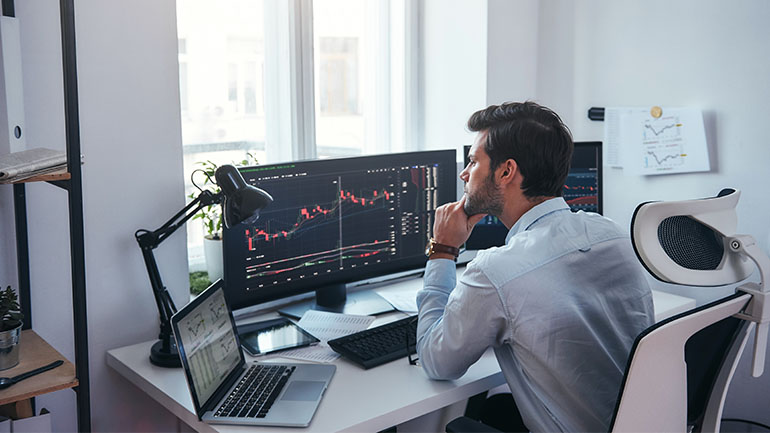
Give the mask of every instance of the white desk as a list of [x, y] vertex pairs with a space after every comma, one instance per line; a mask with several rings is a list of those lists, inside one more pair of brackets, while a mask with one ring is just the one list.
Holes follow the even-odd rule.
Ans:
[[[427, 379], [420, 367], [410, 366], [405, 358], [368, 370], [364, 370], [342, 358], [336, 361], [337, 371], [309, 427], [298, 429], [281, 428], [281, 432], [295, 430], [305, 432], [364, 431], [376, 432], [450, 405], [505, 383], [491, 348], [457, 381], [435, 381]], [[197, 420], [182, 369], [163, 368], [151, 365], [148, 358], [152, 341], [107, 351], [107, 364], [141, 389], [194, 429], [203, 432], [273, 431], [277, 428], [247, 427], [203, 424]], [[693, 299], [653, 292], [657, 321], [695, 305]], [[390, 285], [393, 290], [403, 290], [407, 287], [413, 287], [416, 293], [423, 283], [419, 277]], [[398, 312], [378, 319], [373, 326], [404, 316]], [[465, 268], [458, 268], [459, 275]]]

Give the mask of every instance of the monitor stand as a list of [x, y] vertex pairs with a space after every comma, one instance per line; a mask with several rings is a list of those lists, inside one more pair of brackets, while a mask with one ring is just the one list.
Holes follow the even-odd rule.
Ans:
[[308, 309], [355, 315], [376, 315], [395, 310], [391, 304], [372, 290], [362, 290], [357, 292], [347, 293], [346, 284], [339, 284], [317, 289], [315, 299], [287, 306], [279, 309], [279, 313], [299, 320]]

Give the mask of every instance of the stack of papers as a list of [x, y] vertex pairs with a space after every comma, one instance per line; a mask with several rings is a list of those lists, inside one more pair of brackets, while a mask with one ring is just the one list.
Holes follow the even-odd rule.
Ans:
[[416, 295], [414, 289], [411, 287], [405, 287], [398, 289], [394, 289], [391, 287], [381, 290], [375, 290], [376, 293], [387, 301], [397, 310], [409, 314], [417, 313], [418, 309], [416, 301]]
[[358, 332], [367, 329], [376, 318], [372, 316], [349, 315], [312, 310], [308, 310], [298, 322], [298, 326], [310, 333], [321, 341], [318, 345], [279, 352], [276, 356], [319, 362], [331, 362], [337, 359], [340, 355], [332, 350], [326, 343], [330, 340]]
[[8, 154], [0, 156], [0, 183], [7, 183], [19, 181], [44, 174], [65, 173], [67, 169], [67, 158], [64, 152], [43, 148], [32, 149]]

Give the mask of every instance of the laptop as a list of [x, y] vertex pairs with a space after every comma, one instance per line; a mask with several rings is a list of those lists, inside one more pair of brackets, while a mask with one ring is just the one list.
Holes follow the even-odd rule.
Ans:
[[226, 301], [222, 280], [218, 280], [195, 299], [171, 317], [171, 321], [180, 357], [197, 416], [203, 423], [222, 424], [304, 427], [308, 426], [336, 369], [335, 365], [270, 363], [245, 362], [232, 313]]

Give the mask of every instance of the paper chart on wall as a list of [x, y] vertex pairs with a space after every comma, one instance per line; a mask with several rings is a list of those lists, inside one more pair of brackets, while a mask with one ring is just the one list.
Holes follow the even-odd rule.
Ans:
[[710, 170], [710, 164], [702, 114], [700, 110], [695, 108], [662, 108], [662, 115], [653, 118], [648, 108], [613, 107], [605, 109], [605, 129], [603, 158], [607, 166], [623, 167], [627, 174], [638, 175], [652, 175], [706, 171]]

